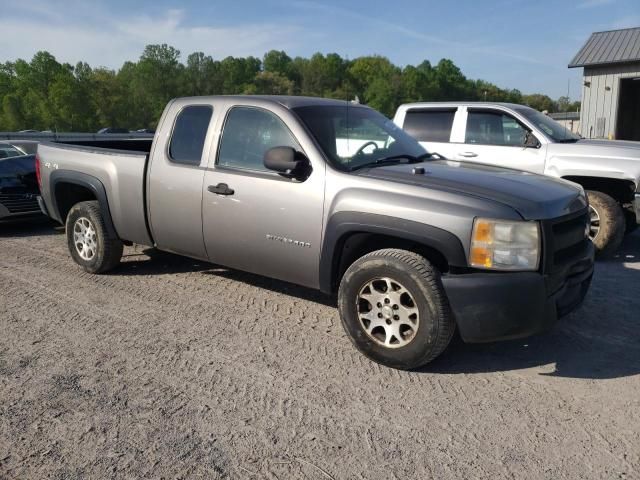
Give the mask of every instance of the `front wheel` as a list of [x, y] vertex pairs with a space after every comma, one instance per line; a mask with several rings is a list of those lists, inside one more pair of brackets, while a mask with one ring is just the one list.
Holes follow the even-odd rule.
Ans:
[[86, 271], [92, 273], [102, 273], [112, 269], [119, 264], [123, 251], [123, 243], [116, 237], [109, 235], [98, 201], [85, 201], [74, 205], [69, 212], [66, 221], [66, 233], [69, 251], [74, 261]]
[[442, 353], [448, 345], [455, 330], [455, 323], [437, 270], [423, 257], [413, 252], [396, 249], [384, 249], [367, 254], [356, 261], [347, 269], [341, 281], [338, 294], [338, 304], [343, 326], [358, 350], [371, 359], [386, 366], [402, 369], [413, 369], [430, 362]]
[[597, 255], [601, 258], [606, 258], [612, 256], [618, 249], [623, 240], [626, 227], [626, 222], [622, 208], [618, 202], [610, 196], [601, 192], [595, 191], [587, 191], [589, 202], [589, 209], [591, 224], [590, 233], [590, 237], [595, 247]]

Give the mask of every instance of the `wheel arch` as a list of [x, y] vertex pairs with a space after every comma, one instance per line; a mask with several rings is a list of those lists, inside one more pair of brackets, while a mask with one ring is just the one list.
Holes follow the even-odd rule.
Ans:
[[434, 226], [383, 215], [355, 212], [339, 212], [330, 218], [325, 231], [321, 253], [319, 278], [320, 290], [330, 294], [335, 293], [342, 275], [353, 261], [370, 252], [385, 248], [399, 248], [415, 252], [425, 257], [443, 272], [453, 267], [467, 267], [466, 255], [460, 239], [452, 233]]
[[51, 174], [50, 181], [51, 188], [52, 216], [61, 223], [64, 224], [67, 214], [74, 205], [80, 202], [94, 200], [98, 201], [105, 224], [109, 234], [118, 238], [118, 236], [112, 221], [105, 187], [98, 179], [90, 175], [79, 172], [63, 170], [56, 170]]
[[609, 195], [621, 204], [632, 202], [636, 188], [634, 182], [630, 180], [602, 177], [590, 176], [568, 175], [560, 178], [580, 184], [586, 190], [594, 190]]

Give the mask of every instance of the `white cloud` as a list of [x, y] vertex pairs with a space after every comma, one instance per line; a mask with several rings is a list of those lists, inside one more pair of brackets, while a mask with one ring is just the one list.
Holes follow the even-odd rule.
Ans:
[[519, 54], [508, 51], [503, 47], [488, 45], [482, 45], [476, 39], [472, 42], [466, 42], [454, 41], [440, 36], [430, 35], [406, 27], [392, 22], [387, 18], [382, 19], [368, 16], [345, 8], [326, 5], [313, 0], [300, 0], [291, 2], [292, 6], [300, 8], [313, 10], [327, 14], [331, 16], [348, 16], [363, 22], [365, 22], [392, 33], [398, 34], [411, 39], [423, 42], [447, 47], [451, 49], [458, 49], [487, 55], [489, 57], [500, 57], [518, 61], [524, 63], [539, 65], [545, 65], [549, 64], [532, 56]]
[[583, 9], [594, 8], [603, 6], [615, 3], [616, 0], [586, 0], [578, 5], [578, 8]]
[[[122, 15], [113, 15], [93, 5], [88, 9], [85, 4], [79, 4], [72, 18], [59, 16], [60, 9], [45, 3], [31, 2], [28, 8], [15, 8], [23, 11], [19, 16], [3, 15], [0, 19], [0, 51], [4, 54], [1, 60], [30, 59], [38, 50], [47, 50], [60, 61], [74, 64], [79, 61], [86, 61], [93, 66], [120, 67], [124, 61], [137, 59], [147, 44], [167, 43], [181, 50], [184, 60], [188, 54], [200, 50], [214, 57], [261, 55], [272, 48], [286, 50], [295, 45], [295, 39], [298, 34], [298, 28], [272, 24], [249, 24], [230, 27], [202, 26], [187, 26], [182, 10], [168, 10], [158, 15], [132, 15], [127, 18]], [[31, 15], [23, 15], [28, 10]]]

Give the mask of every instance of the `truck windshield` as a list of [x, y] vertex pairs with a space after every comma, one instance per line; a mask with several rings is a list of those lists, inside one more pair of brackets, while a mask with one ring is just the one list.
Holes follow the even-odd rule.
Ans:
[[526, 118], [549, 137], [553, 142], [562, 143], [572, 143], [578, 141], [581, 137], [573, 133], [562, 125], [539, 111], [526, 107], [520, 107], [515, 109], [520, 114]]
[[401, 163], [404, 159], [409, 160], [423, 157], [426, 152], [420, 144], [383, 115], [369, 108], [355, 105], [349, 105], [345, 102], [345, 106], [330, 106], [322, 105], [299, 107], [293, 109], [315, 138], [333, 165], [342, 171], [352, 171], [364, 165], [382, 165], [394, 161]]

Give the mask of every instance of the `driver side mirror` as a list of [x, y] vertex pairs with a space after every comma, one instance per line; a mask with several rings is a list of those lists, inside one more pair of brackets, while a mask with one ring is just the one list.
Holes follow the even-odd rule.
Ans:
[[269, 149], [265, 154], [263, 160], [264, 166], [268, 169], [276, 172], [285, 177], [300, 180], [306, 179], [311, 172], [311, 165], [309, 160], [302, 152], [296, 151], [293, 147], [281, 146]]
[[538, 148], [540, 147], [540, 143], [533, 133], [529, 131], [525, 134], [524, 141], [524, 145], [522, 145], [526, 148]]

